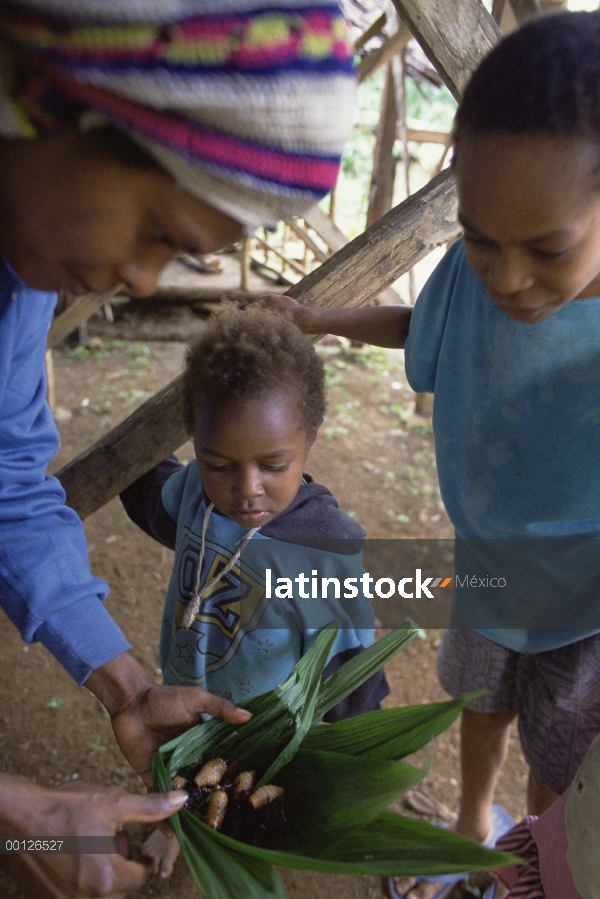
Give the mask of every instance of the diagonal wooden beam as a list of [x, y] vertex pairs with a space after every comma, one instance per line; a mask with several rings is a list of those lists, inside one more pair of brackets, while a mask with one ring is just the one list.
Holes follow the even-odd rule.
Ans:
[[386, 13], [384, 12], [379, 16], [353, 44], [353, 49], [355, 53], [359, 52], [366, 43], [374, 37], [379, 35], [383, 32], [386, 22]]
[[[367, 303], [436, 247], [452, 239], [457, 234], [455, 186], [451, 173], [445, 170], [419, 192], [411, 196], [351, 242], [342, 247], [316, 270], [288, 290], [288, 294], [302, 302], [334, 306], [359, 306]], [[181, 413], [180, 394], [181, 379], [178, 378], [141, 406], [122, 423], [57, 473], [67, 493], [67, 501], [84, 518], [102, 506], [185, 441], [186, 435]], [[499, 37], [498, 29], [479, 0], [453, 0], [451, 5], [442, 0], [393, 0], [400, 14], [408, 23], [451, 90], [458, 96], [471, 72]]]
[[370, 53], [362, 59], [357, 68], [357, 78], [360, 85], [376, 71], [383, 66], [394, 56], [405, 48], [411, 39], [412, 35], [408, 27], [403, 22], [398, 31], [390, 37], [377, 49]]
[[498, 27], [480, 0], [454, 0], [450, 3], [445, 0], [393, 0], [395, 7], [454, 96], [459, 99], [470, 76], [479, 63], [499, 39], [500, 33]]

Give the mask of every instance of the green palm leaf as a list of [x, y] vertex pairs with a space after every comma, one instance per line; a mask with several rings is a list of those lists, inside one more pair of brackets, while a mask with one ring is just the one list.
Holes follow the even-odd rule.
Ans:
[[228, 761], [228, 776], [252, 768], [265, 772], [260, 782], [272, 782], [284, 786], [286, 816], [290, 824], [272, 835], [272, 849], [248, 845], [212, 829], [185, 810], [170, 818], [196, 881], [209, 899], [284, 899], [286, 890], [273, 865], [332, 873], [358, 873], [375, 875], [436, 874], [486, 869], [512, 863], [513, 857], [486, 849], [451, 832], [385, 810], [391, 802], [423, 776], [427, 769], [418, 770], [401, 759], [429, 742], [455, 719], [466, 700], [371, 712], [329, 726], [313, 723], [359, 686], [413, 638], [415, 631], [397, 630], [344, 664], [322, 683], [321, 675], [336, 638], [336, 628], [325, 628], [282, 685], [245, 703], [255, 717], [239, 728], [213, 718], [160, 748], [153, 762], [155, 787], [167, 791], [175, 772], [191, 773], [202, 763], [218, 755]]
[[481, 690], [455, 700], [433, 704], [372, 711], [360, 715], [360, 722], [353, 718], [342, 720], [323, 728], [311, 728], [303, 743], [303, 749], [317, 749], [356, 755], [366, 755], [372, 758], [403, 758], [417, 751], [449, 727], [458, 716], [465, 703], [481, 695]]

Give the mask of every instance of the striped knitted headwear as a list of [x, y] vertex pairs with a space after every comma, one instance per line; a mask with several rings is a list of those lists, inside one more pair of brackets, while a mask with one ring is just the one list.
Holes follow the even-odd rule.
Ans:
[[0, 97], [0, 135], [12, 137], [50, 133], [67, 125], [83, 127], [111, 123], [142, 145], [187, 191], [244, 224], [247, 232], [303, 212], [330, 191], [336, 182], [342, 149], [352, 123], [354, 79], [345, 26], [338, 3], [314, 0], [14, 0], [2, 0], [0, 7], [0, 37], [3, 49]]

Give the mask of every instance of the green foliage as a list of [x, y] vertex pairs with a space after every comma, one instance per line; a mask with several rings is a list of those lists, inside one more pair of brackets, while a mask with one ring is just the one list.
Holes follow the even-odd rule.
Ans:
[[233, 899], [242, 895], [251, 899], [286, 899], [285, 887], [272, 865], [333, 873], [382, 875], [437, 874], [486, 869], [512, 863], [512, 857], [486, 849], [456, 834], [385, 810], [387, 806], [428, 772], [409, 765], [403, 758], [426, 745], [455, 719], [467, 698], [433, 705], [375, 711], [329, 725], [318, 724], [323, 715], [366, 680], [416, 635], [416, 631], [406, 628], [394, 631], [341, 666], [333, 675], [322, 681], [322, 671], [338, 631], [331, 626], [320, 632], [308, 653], [300, 660], [286, 681], [273, 691], [251, 699], [244, 705], [254, 713], [250, 723], [236, 727], [214, 718], [163, 746], [154, 758], [153, 771], [156, 790], [169, 790], [172, 776], [182, 770], [190, 775], [197, 766], [216, 756], [227, 759], [231, 776], [250, 768], [266, 772], [260, 780], [284, 786], [286, 817], [290, 826], [274, 835], [273, 849], [241, 843], [209, 827], [184, 809], [170, 819], [197, 883], [208, 899]]
[[[380, 69], [359, 86], [357, 94], [357, 107], [353, 131], [344, 151], [340, 176], [336, 193], [336, 222], [351, 239], [364, 230], [368, 201], [375, 144], [375, 131], [378, 123], [385, 73], [385, 69]], [[426, 81], [416, 83], [410, 78], [406, 78], [407, 115], [449, 131], [452, 124], [456, 107], [456, 103], [446, 86], [438, 87]]]

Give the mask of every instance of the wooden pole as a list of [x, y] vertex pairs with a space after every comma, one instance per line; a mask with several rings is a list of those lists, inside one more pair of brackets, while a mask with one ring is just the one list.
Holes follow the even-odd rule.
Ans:
[[[332, 253], [336, 252], [344, 246], [349, 243], [349, 239], [321, 209], [317, 206], [312, 206], [304, 215], [304, 220], [319, 236], [327, 245]], [[397, 304], [400, 298], [393, 288], [388, 287], [378, 293], [375, 301], [382, 304], [393, 305]]]
[[241, 277], [240, 286], [241, 290], [246, 292], [248, 291], [249, 271], [249, 257], [251, 249], [251, 238], [245, 237], [242, 242], [241, 253]]
[[499, 39], [500, 33], [498, 27], [480, 0], [454, 0], [450, 3], [445, 0], [392, 0], [395, 7], [454, 96], [458, 100], [471, 74], [479, 63]]
[[410, 30], [403, 21], [397, 32], [386, 40], [382, 46], [362, 59], [357, 70], [358, 83], [361, 84], [376, 71], [384, 65], [388, 63], [391, 58], [406, 47], [412, 36]]
[[[410, 196], [410, 155], [408, 143], [407, 114], [405, 58], [405, 50], [391, 64], [396, 88], [399, 128], [402, 147], [403, 166], [406, 197]], [[409, 283], [409, 302], [413, 306], [416, 298], [414, 270], [412, 267], [408, 273]]]
[[395, 82], [390, 61], [387, 67], [381, 102], [379, 121], [377, 129], [371, 182], [366, 223], [367, 228], [390, 210], [393, 204], [393, 197], [396, 165], [393, 153], [397, 130], [398, 111]]
[[47, 400], [51, 410], [54, 413], [56, 407], [55, 384], [52, 350], [48, 348], [45, 353], [45, 364], [47, 383]]
[[383, 32], [386, 21], [386, 14], [384, 11], [354, 43], [353, 48], [354, 52], [359, 52], [366, 43], [374, 37], [379, 35]]

